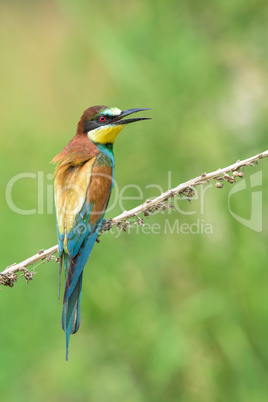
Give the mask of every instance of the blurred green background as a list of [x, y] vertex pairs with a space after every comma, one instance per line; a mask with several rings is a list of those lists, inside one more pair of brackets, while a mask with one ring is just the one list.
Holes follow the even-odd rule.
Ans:
[[[0, 9], [1, 191], [1, 269], [56, 244], [55, 212], [51, 210], [53, 166], [48, 163], [75, 134], [76, 125], [84, 109], [95, 104], [115, 105], [120, 108], [151, 107], [152, 121], [131, 125], [120, 134], [115, 145], [116, 179], [119, 190], [125, 189], [124, 196], [134, 197], [139, 195], [135, 188], [124, 188], [129, 184], [140, 186], [142, 193], [141, 199], [129, 199], [120, 204], [114, 194], [113, 205], [105, 217], [112, 217], [150, 197], [158, 195], [161, 189], [145, 187], [156, 183], [165, 190], [200, 174], [214, 170], [267, 149], [268, 41], [267, 26], [268, 10], [266, 1], [162, 1], [156, 0], [112, 1], [1, 1]], [[247, 169], [245, 177], [247, 188], [231, 196], [230, 209], [247, 220], [251, 215], [250, 175], [257, 173], [263, 182], [252, 190], [261, 192], [263, 203], [257, 205], [263, 224], [262, 231], [253, 230], [238, 222], [228, 210], [228, 197], [233, 186], [225, 184], [223, 189], [199, 188], [192, 203], [177, 201], [176, 211], [152, 216], [147, 222], [151, 225], [145, 231], [134, 229], [128, 233], [106, 233], [94, 249], [84, 273], [81, 330], [71, 338], [69, 363], [65, 362], [65, 340], [60, 325], [62, 303], [57, 301], [58, 267], [55, 262], [37, 265], [33, 281], [27, 285], [21, 277], [13, 289], [0, 287], [0, 396], [3, 401], [25, 401], [156, 402], [165, 401], [206, 402], [217, 401], [266, 402], [268, 393], [268, 286], [267, 253], [268, 222], [267, 193], [268, 183], [267, 160], [262, 160], [258, 166]], [[14, 176], [26, 172], [34, 176], [19, 180], [13, 186], [12, 199], [17, 207], [24, 210], [37, 209], [36, 213], [21, 215], [12, 210], [5, 199], [6, 186]], [[169, 230], [167, 222], [173, 227], [184, 224], [195, 234]], [[212, 227], [213, 234], [202, 233], [201, 224]]]

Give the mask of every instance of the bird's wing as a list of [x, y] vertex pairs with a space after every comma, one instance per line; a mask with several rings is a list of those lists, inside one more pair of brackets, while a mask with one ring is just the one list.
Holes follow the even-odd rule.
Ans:
[[110, 195], [113, 183], [113, 172], [112, 167], [102, 164], [94, 157], [83, 164], [75, 167], [70, 166], [63, 173], [56, 176], [55, 181], [55, 193], [59, 248], [60, 256], [65, 253], [70, 257], [70, 263], [65, 272], [66, 280], [64, 301], [68, 300], [69, 297], [77, 283], [96, 240], [107, 205]]
[[[75, 225], [77, 229], [77, 221], [80, 220], [82, 225], [83, 219], [81, 212], [86, 212], [84, 206], [86, 193], [90, 182], [93, 164], [96, 158], [94, 157], [85, 163], [75, 167], [71, 166], [67, 167], [64, 171], [60, 170], [55, 177], [55, 200], [59, 247], [60, 256], [63, 250], [69, 254], [68, 250], [67, 241], [68, 237], [67, 236]], [[70, 254], [71, 259], [75, 256], [72, 252]]]

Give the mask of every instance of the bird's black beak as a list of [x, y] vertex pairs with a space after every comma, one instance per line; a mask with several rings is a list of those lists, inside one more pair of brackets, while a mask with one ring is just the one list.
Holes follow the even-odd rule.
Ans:
[[151, 119], [152, 118], [145, 117], [141, 117], [126, 119], [122, 120], [124, 117], [137, 112], [146, 110], [150, 110], [150, 108], [133, 108], [135, 109], [130, 109], [122, 111], [122, 113], [113, 120], [113, 124], [118, 125], [123, 125], [131, 123], [136, 121], [145, 120]]

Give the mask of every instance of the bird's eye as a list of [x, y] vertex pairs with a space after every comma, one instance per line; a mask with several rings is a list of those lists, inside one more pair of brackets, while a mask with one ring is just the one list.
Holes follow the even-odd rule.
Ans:
[[103, 123], [104, 122], [106, 121], [106, 117], [102, 115], [101, 115], [98, 120]]

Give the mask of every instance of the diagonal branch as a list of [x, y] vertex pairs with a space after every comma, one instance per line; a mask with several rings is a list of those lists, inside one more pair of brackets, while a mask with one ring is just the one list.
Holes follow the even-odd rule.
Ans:
[[[215, 186], [220, 189], [223, 185], [223, 182], [234, 183], [236, 179], [244, 176], [244, 167], [253, 166], [258, 163], [259, 160], [268, 156], [268, 150], [267, 150], [259, 154], [244, 160], [237, 162], [222, 169], [219, 169], [210, 173], [204, 173], [199, 176], [188, 181], [180, 184], [176, 187], [168, 190], [159, 196], [151, 200], [146, 200], [144, 203], [109, 220], [105, 220], [102, 225], [99, 236], [104, 232], [111, 229], [114, 225], [125, 231], [129, 225], [139, 224], [143, 225], [143, 219], [137, 215], [142, 214], [147, 217], [156, 212], [165, 210], [167, 208], [172, 208], [171, 203], [167, 201], [173, 197], [179, 195], [189, 199], [194, 195], [194, 186], [208, 183], [212, 178], [216, 181]], [[36, 262], [44, 260], [49, 261], [52, 259], [59, 260], [53, 256], [58, 250], [58, 244], [46, 250], [41, 250], [36, 254], [17, 264], [14, 264], [8, 267], [2, 272], [0, 272], [0, 284], [12, 287], [17, 279], [16, 273], [21, 271], [27, 282], [33, 278], [33, 272], [28, 271], [26, 267], [30, 266], [36, 263]], [[129, 219], [134, 218], [134, 222], [129, 222]], [[241, 167], [243, 170], [238, 172]]]

